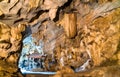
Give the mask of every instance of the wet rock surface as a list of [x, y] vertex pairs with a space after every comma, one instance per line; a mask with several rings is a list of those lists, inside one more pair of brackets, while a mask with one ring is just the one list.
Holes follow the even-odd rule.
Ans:
[[[20, 54], [24, 53], [29, 57], [40, 58], [43, 56], [43, 53], [48, 55], [45, 55], [45, 62], [44, 60], [45, 66], [44, 71], [48, 70], [49, 71], [57, 71], [57, 75], [55, 75], [56, 77], [60, 76], [61, 77], [71, 77], [76, 76], [81, 77], [85, 76], [98, 77], [115, 77], [113, 76], [119, 77], [120, 55], [120, 20], [120, 4], [119, 6], [120, 2], [119, 0], [0, 0], [0, 77], [22, 77], [18, 68], [18, 63], [20, 55]], [[36, 48], [31, 44], [27, 44], [28, 45], [28, 49], [24, 52], [23, 50], [26, 44], [26, 43], [31, 43], [27, 40], [25, 44], [24, 40], [29, 37], [29, 36], [35, 39], [33, 42], [35, 44]], [[36, 72], [37, 71], [43, 71], [43, 69], [38, 68], [40, 69], [33, 69], [32, 71]], [[41, 41], [42, 39], [43, 45], [42, 47], [39, 42]], [[31, 48], [31, 52], [27, 54], [27, 52]], [[32, 54], [30, 53], [34, 53], [32, 51], [37, 51], [37, 53]], [[75, 72], [79, 72], [80, 73], [75, 73]], [[38, 48], [38, 50], [35, 49]], [[42, 54], [41, 52], [42, 49]]]

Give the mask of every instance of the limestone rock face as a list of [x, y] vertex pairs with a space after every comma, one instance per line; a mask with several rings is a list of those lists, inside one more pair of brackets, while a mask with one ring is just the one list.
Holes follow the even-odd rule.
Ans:
[[[66, 70], [70, 70], [69, 73], [78, 72], [84, 71], [86, 73], [80, 73], [80, 76], [91, 76], [95, 77], [96, 74], [99, 77], [103, 76], [105, 77], [110, 76], [111, 71], [108, 70], [115, 67], [113, 66], [116, 65], [114, 70], [119, 72], [119, 69], [115, 69], [120, 65], [120, 9], [120, 0], [0, 0], [0, 77], [6, 76], [7, 77], [17, 77], [21, 76], [18, 71], [17, 63], [22, 49], [22, 41], [30, 35], [37, 40], [33, 42], [37, 45], [35, 46], [39, 45], [38, 41], [42, 40], [43, 44], [43, 52], [48, 55], [47, 56], [45, 63], [46, 69], [49, 70], [55, 71], [59, 70], [58, 74], [59, 73], [62, 74], [66, 73]], [[101, 66], [101, 68], [96, 70], [96, 66]], [[89, 70], [91, 71], [86, 72], [86, 70]], [[92, 67], [93, 70], [90, 70]], [[6, 67], [2, 66], [5, 65]], [[110, 68], [108, 67], [111, 66]], [[14, 70], [12, 71], [9, 70]]]
[[[21, 31], [22, 33], [25, 29], [25, 25], [23, 24], [21, 24], [15, 27], [13, 25], [12, 27], [2, 23], [0, 23], [0, 61], [3, 63], [0, 66], [0, 72], [3, 73], [3, 71], [7, 71], [9, 73], [7, 74], [13, 73], [15, 73], [17, 70], [17, 65], [14, 64], [15, 62], [16, 64], [19, 57], [20, 53], [19, 55], [21, 47], [22, 36]], [[3, 66], [4, 66], [4, 65], [2, 65], [3, 64], [5, 64], [5, 65], [5, 67], [1, 67]], [[8, 66], [7, 63], [8, 63], [10, 62], [10, 63]], [[0, 75], [1, 76], [3, 76], [3, 74]], [[9, 71], [12, 70], [14, 71]], [[7, 76], [9, 75], [5, 75]], [[9, 69], [6, 69], [7, 68]]]
[[[9, 1], [2, 0], [0, 3], [0, 16], [3, 15], [4, 15], [0, 21], [1, 21], [9, 25], [18, 25], [20, 21], [21, 22], [26, 22], [28, 23], [29, 21], [29, 25], [31, 23], [37, 24], [35, 23], [40, 22], [45, 19], [47, 18], [45, 17], [43, 17], [41, 21], [40, 17], [37, 15], [41, 15], [43, 11], [44, 14], [46, 12], [48, 16], [46, 17], [52, 19], [52, 20], [56, 17], [57, 9], [63, 5], [68, 1], [66, 0], [24, 0], [26, 1], [22, 0], [11, 0], [13, 1], [9, 0]], [[47, 12], [43, 10], [48, 10], [48, 12]], [[1, 20], [4, 19], [6, 20]], [[40, 14], [37, 14], [38, 13]]]
[[22, 39], [22, 36], [21, 31], [22, 33], [25, 29], [25, 25], [18, 25], [18, 27], [11, 27], [5, 24], [1, 23], [0, 24], [1, 27], [0, 28], [1, 33], [0, 31], [0, 48], [1, 52], [0, 57], [8, 58], [6, 57], [8, 57], [10, 53], [14, 52], [19, 51], [20, 47], [20, 43]]

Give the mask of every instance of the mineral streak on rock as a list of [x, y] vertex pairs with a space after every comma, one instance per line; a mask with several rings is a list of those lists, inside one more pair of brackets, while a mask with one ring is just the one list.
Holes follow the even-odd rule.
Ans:
[[63, 27], [67, 37], [70, 38], [74, 38], [77, 32], [77, 23], [76, 25], [77, 18], [75, 13], [66, 13], [65, 12], [64, 17], [60, 23]]

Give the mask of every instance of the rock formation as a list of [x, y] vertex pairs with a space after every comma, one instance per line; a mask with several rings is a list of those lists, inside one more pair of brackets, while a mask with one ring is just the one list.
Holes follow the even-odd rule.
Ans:
[[[0, 0], [0, 77], [22, 77], [18, 68], [18, 60], [20, 56], [22, 50], [23, 40], [30, 35], [38, 41], [42, 40], [44, 43], [43, 49], [44, 53], [49, 55], [45, 63], [51, 63], [53, 60], [56, 61], [56, 59], [58, 64], [50, 66], [46, 65], [46, 69], [50, 70], [59, 71], [56, 73], [64, 75], [58, 75], [66, 77], [71, 76], [67, 74], [69, 73], [73, 73], [77, 76], [91, 76], [96, 77], [94, 76], [103, 77], [113, 77], [112, 74], [115, 70], [117, 77], [119, 77], [119, 73], [117, 73], [119, 71], [120, 59], [120, 4], [120, 0]], [[73, 69], [78, 71], [75, 72], [80, 72], [79, 74], [74, 72]], [[38, 42], [35, 42], [36, 45], [39, 45]], [[56, 67], [55, 70], [51, 68]], [[66, 70], [70, 70], [67, 73]], [[81, 73], [81, 68], [83, 70]]]

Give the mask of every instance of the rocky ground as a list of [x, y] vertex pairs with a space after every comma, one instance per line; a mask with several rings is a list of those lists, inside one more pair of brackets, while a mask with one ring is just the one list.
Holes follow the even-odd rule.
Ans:
[[[45, 63], [49, 63], [54, 60], [58, 60], [56, 65], [52, 65], [48, 68], [46, 64], [47, 69], [56, 71], [57, 69], [57, 75], [55, 75], [56, 77], [60, 76], [60, 77], [64, 76], [65, 77], [72, 77], [73, 75], [77, 77], [84, 77], [82, 76], [89, 77], [119, 77], [120, 65], [120, 10], [120, 1], [118, 0], [0, 0], [0, 77], [22, 77], [22, 76], [18, 68], [18, 60], [20, 56], [20, 54], [22, 50], [22, 42], [27, 36], [31, 34], [37, 41], [42, 40], [43, 40], [44, 44], [43, 49], [44, 53], [49, 55]], [[85, 67], [85, 70], [81, 72], [80, 70], [82, 65], [86, 66]], [[83, 64], [90, 59], [88, 65]], [[73, 69], [76, 69], [78, 73], [74, 73]], [[52, 68], [55, 66], [57, 67], [54, 69]], [[37, 43], [36, 41], [36, 45], [38, 45]]]

